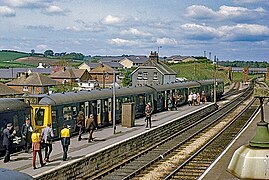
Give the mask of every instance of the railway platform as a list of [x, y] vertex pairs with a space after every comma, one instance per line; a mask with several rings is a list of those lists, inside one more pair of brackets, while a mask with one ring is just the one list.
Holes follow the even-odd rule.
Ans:
[[[135, 136], [146, 131], [150, 131], [150, 129], [145, 128], [145, 117], [143, 117], [135, 120], [135, 126], [130, 128], [123, 127], [120, 125], [116, 125], [116, 134], [113, 133], [113, 128], [109, 127], [96, 130], [93, 135], [94, 141], [88, 144], [88, 134], [85, 133], [82, 137], [82, 141], [78, 141], [76, 136], [71, 138], [71, 145], [69, 146], [68, 157], [68, 161], [62, 161], [62, 153], [63, 153], [60, 141], [53, 142], [53, 150], [50, 157], [50, 161], [45, 166], [41, 168], [37, 156], [37, 169], [34, 170], [32, 166], [32, 153], [27, 153], [21, 152], [15, 153], [11, 155], [11, 161], [7, 163], [3, 163], [3, 159], [0, 160], [0, 167], [25, 173], [35, 178], [41, 175], [49, 172], [68, 164], [72, 164], [72, 161], [76, 161], [81, 158], [87, 155], [97, 151], [101, 151], [102, 149], [112, 145], [121, 141]], [[152, 115], [152, 129], [162, 124], [166, 123], [175, 119], [186, 115], [192, 113], [197, 110], [203, 108], [212, 104], [213, 103], [207, 102], [206, 104], [202, 104], [199, 106], [190, 106], [186, 105], [182, 106], [177, 110], [171, 111], [166, 111], [155, 114]], [[42, 149], [42, 155], [44, 159], [44, 153]]]
[[[208, 169], [203, 175], [200, 179], [207, 180], [228, 180], [226, 179], [233, 180], [237, 180], [240, 179], [236, 177], [227, 171], [228, 166], [230, 162], [235, 151], [241, 146], [249, 144], [249, 141], [255, 136], [257, 124], [261, 119], [261, 113], [259, 112], [252, 120], [249, 124], [231, 144], [226, 149], [221, 155]], [[264, 120], [269, 123], [269, 105], [268, 103], [264, 105]], [[269, 154], [269, 149], [268, 152]]]

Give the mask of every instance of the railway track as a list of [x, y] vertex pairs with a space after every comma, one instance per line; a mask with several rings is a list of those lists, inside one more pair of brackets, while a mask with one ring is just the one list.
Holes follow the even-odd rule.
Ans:
[[[195, 138], [197, 139], [211, 128], [215, 126], [221, 122], [224, 115], [230, 112], [241, 104], [252, 94], [253, 90], [253, 84], [248, 89], [234, 100], [227, 104], [217, 111], [209, 116], [206, 117], [199, 120], [193, 121], [179, 131], [173, 135], [166, 138], [151, 147], [119, 164], [112, 167], [105, 172], [100, 173], [94, 177], [91, 177], [91, 179], [130, 179], [143, 179], [143, 177], [150, 178], [146, 174], [151, 171], [157, 167], [159, 163], [165, 162], [170, 158], [176, 153], [185, 152], [186, 148], [191, 144], [196, 142]], [[188, 159], [191, 155], [181, 154], [181, 163]], [[167, 175], [167, 171], [163, 170], [159, 176], [163, 178]], [[175, 169], [175, 165], [171, 165], [170, 170]]]

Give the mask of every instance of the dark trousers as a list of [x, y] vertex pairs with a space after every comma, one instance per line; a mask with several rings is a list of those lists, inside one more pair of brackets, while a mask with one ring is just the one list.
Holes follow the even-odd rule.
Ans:
[[28, 142], [27, 139], [24, 139], [25, 142], [24, 147], [25, 151], [28, 152], [30, 151], [31, 147], [31, 143], [28, 139]]
[[148, 126], [148, 124], [150, 129], [151, 127], [151, 117], [149, 116], [150, 117], [146, 117], [146, 129]]
[[45, 149], [44, 147], [45, 151], [45, 160], [48, 161], [49, 159], [49, 157], [52, 151], [52, 144], [48, 143], [45, 143]]
[[62, 145], [63, 149], [63, 161], [66, 161], [67, 159], [67, 154], [69, 145]]
[[5, 151], [4, 163], [5, 162], [11, 161], [10, 160], [10, 155], [12, 150], [12, 146], [10, 145], [4, 145]]
[[94, 140], [93, 139], [93, 131], [95, 130], [91, 129], [89, 131], [89, 136], [88, 141]]
[[81, 138], [84, 128], [82, 125], [78, 125], [78, 130], [79, 132], [78, 139], [79, 141], [83, 138]]
[[41, 166], [45, 165], [43, 163], [41, 150], [33, 150], [33, 157], [32, 164], [35, 169], [36, 167], [36, 154], [38, 153], [40, 161]]

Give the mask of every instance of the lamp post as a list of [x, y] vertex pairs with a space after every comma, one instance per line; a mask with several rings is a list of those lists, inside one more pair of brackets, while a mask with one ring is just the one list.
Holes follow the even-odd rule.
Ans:
[[217, 64], [217, 59], [215, 55], [214, 59], [214, 63], [213, 61], [214, 67], [214, 86], [213, 87], [214, 91], [213, 89], [214, 93], [213, 91], [214, 99], [214, 103], [218, 102], [217, 101], [216, 86], [217, 85], [216, 82], [217, 84], [216, 79]]
[[116, 99], [116, 94], [115, 89], [116, 91], [115, 86], [115, 81], [116, 75], [115, 77], [115, 72], [113, 69], [113, 87], [112, 91], [113, 97], [113, 117], [112, 121], [113, 125], [113, 134], [117, 133], [116, 132], [116, 113], [115, 115], [116, 111], [116, 101], [115, 103]]

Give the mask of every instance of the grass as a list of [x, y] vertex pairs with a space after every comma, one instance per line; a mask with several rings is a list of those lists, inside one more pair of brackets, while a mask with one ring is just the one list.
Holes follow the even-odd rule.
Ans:
[[18, 52], [12, 52], [0, 51], [0, 61], [13, 61], [19, 58], [26, 57], [30, 56], [29, 55], [28, 53]]
[[[189, 80], [195, 80], [212, 79], [214, 78], [215, 68], [213, 64], [207, 63], [202, 63], [197, 62], [193, 63], [184, 63], [174, 64], [170, 66], [177, 74], [177, 77], [184, 77], [188, 79]], [[230, 83], [230, 81], [228, 77], [228, 72], [227, 68], [218, 66], [216, 73], [216, 78], [223, 79], [225, 83]], [[235, 81], [243, 81], [243, 74], [238, 72], [234, 72], [233, 74], [232, 72], [232, 80]]]

